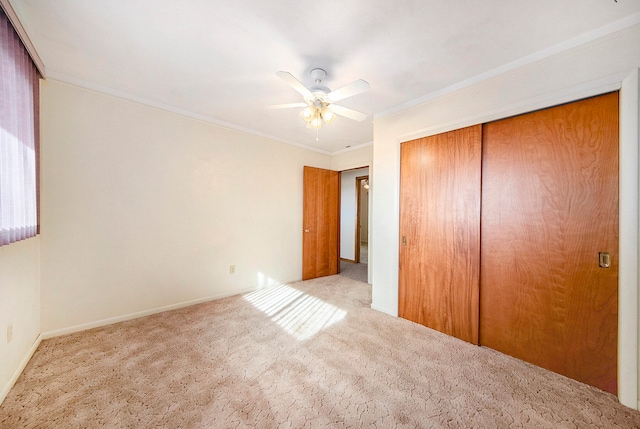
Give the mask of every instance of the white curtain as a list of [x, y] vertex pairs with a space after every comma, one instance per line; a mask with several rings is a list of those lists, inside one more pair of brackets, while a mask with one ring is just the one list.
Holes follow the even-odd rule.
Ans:
[[0, 245], [4, 245], [37, 235], [38, 229], [38, 192], [37, 158], [39, 134], [38, 130], [39, 78], [37, 70], [18, 36], [4, 12], [0, 8]]

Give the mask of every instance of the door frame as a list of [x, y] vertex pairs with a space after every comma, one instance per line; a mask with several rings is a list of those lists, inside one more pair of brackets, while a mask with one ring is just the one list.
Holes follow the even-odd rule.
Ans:
[[369, 179], [369, 174], [365, 176], [360, 176], [356, 177], [356, 222], [354, 250], [354, 257], [355, 263], [360, 263], [361, 251], [361, 234], [360, 230], [361, 226], [361, 203], [362, 181]]
[[618, 397], [621, 403], [635, 409], [640, 409], [640, 404], [638, 400], [639, 368], [638, 333], [639, 335], [638, 318], [639, 305], [638, 301], [639, 273], [638, 264], [639, 256], [639, 218], [638, 205], [639, 201], [638, 148], [640, 124], [640, 69], [635, 69], [620, 82], [619, 127], [620, 138], [619, 167], [619, 231], [626, 231], [619, 235], [618, 313]]

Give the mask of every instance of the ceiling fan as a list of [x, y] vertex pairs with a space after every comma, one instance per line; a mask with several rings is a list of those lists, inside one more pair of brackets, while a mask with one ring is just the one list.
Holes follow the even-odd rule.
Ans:
[[293, 103], [271, 106], [271, 108], [297, 108], [302, 107], [301, 116], [307, 123], [307, 127], [317, 129], [321, 128], [323, 122], [330, 125], [335, 119], [336, 114], [353, 120], [360, 121], [366, 119], [367, 115], [364, 113], [340, 106], [332, 103], [359, 94], [369, 89], [369, 83], [361, 79], [355, 81], [337, 90], [332, 91], [327, 87], [321, 84], [326, 75], [326, 71], [320, 68], [314, 68], [310, 74], [316, 84], [306, 87], [290, 73], [285, 71], [280, 71], [275, 74], [287, 83], [304, 97], [304, 102], [300, 103]]

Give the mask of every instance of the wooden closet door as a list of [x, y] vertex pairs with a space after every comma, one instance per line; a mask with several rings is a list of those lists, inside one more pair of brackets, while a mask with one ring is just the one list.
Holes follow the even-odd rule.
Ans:
[[478, 300], [479, 262], [481, 147], [481, 125], [403, 143], [401, 147], [400, 234], [399, 296], [399, 316], [472, 343], [478, 344]]
[[[483, 128], [482, 244], [481, 255], [480, 344], [505, 353], [613, 393], [617, 393], [618, 215], [618, 93], [601, 96], [487, 124]], [[612, 258], [610, 268], [599, 268], [599, 252], [608, 252]]]

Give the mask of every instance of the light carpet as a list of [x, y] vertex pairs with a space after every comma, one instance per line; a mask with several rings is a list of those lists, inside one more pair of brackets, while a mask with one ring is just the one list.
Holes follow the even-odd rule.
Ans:
[[340, 275], [347, 277], [351, 279], [367, 283], [368, 279], [368, 265], [364, 263], [355, 263], [347, 261], [341, 260], [340, 263]]
[[322, 428], [496, 428], [529, 427], [535, 428], [640, 427], [640, 414], [621, 405], [613, 395], [482, 347], [474, 346], [410, 322], [371, 310], [371, 286], [342, 276], [332, 276], [233, 297], [43, 341], [0, 409], [0, 428]]

